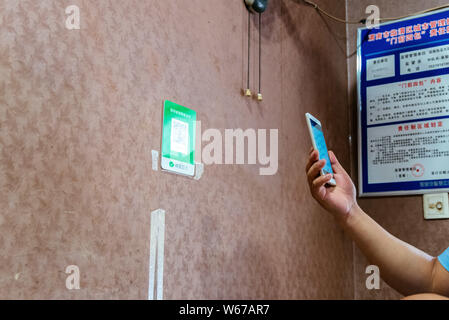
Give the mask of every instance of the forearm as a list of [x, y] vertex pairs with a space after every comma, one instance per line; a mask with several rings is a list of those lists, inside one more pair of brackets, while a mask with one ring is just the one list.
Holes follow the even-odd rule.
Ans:
[[405, 295], [432, 291], [432, 272], [435, 258], [404, 242], [390, 234], [372, 219], [356, 205], [355, 205], [345, 221], [341, 223], [346, 231], [370, 262], [378, 266], [383, 280], [398, 291]]

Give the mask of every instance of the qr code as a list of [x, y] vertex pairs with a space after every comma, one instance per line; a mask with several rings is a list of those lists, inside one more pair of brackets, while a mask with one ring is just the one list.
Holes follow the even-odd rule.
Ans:
[[189, 150], [189, 127], [188, 123], [176, 119], [172, 119], [171, 128], [171, 150], [177, 152], [187, 155]]

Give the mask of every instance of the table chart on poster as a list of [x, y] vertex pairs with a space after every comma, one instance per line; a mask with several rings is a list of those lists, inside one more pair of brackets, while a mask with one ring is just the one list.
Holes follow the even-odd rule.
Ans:
[[359, 195], [364, 196], [372, 196], [418, 194], [449, 191], [449, 8], [418, 16], [382, 24], [377, 29], [359, 28], [358, 33], [358, 70], [357, 74], [359, 123]]

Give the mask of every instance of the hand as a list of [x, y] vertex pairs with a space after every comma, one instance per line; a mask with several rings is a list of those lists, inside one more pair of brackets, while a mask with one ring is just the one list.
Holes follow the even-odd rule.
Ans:
[[332, 151], [329, 151], [329, 156], [334, 174], [334, 178], [336, 182], [336, 187], [326, 186], [332, 177], [332, 174], [328, 174], [323, 176], [320, 175], [321, 169], [325, 166], [326, 160], [319, 160], [319, 155], [318, 151], [312, 148], [309, 155], [309, 159], [306, 167], [306, 171], [309, 185], [312, 195], [326, 210], [330, 212], [340, 221], [345, 222], [353, 207], [357, 206], [356, 197], [356, 192], [355, 187], [350, 177], [338, 161], [335, 155]]

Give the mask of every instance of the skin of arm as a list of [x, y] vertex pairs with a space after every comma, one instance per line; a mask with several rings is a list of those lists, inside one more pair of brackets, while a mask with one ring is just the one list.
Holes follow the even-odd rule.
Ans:
[[383, 280], [403, 295], [415, 295], [409, 298], [422, 299], [431, 299], [439, 297], [449, 296], [449, 272], [441, 265], [437, 259], [393, 236], [384, 229], [366, 214], [357, 204], [355, 187], [350, 177], [338, 161], [334, 153], [329, 150], [329, 156], [337, 186], [333, 187], [326, 185], [333, 175], [319, 176], [320, 170], [325, 166], [325, 160], [319, 160], [318, 151], [311, 148], [306, 168], [307, 178], [312, 195], [326, 210], [330, 212], [345, 231], [353, 240], [370, 262], [378, 266]]

